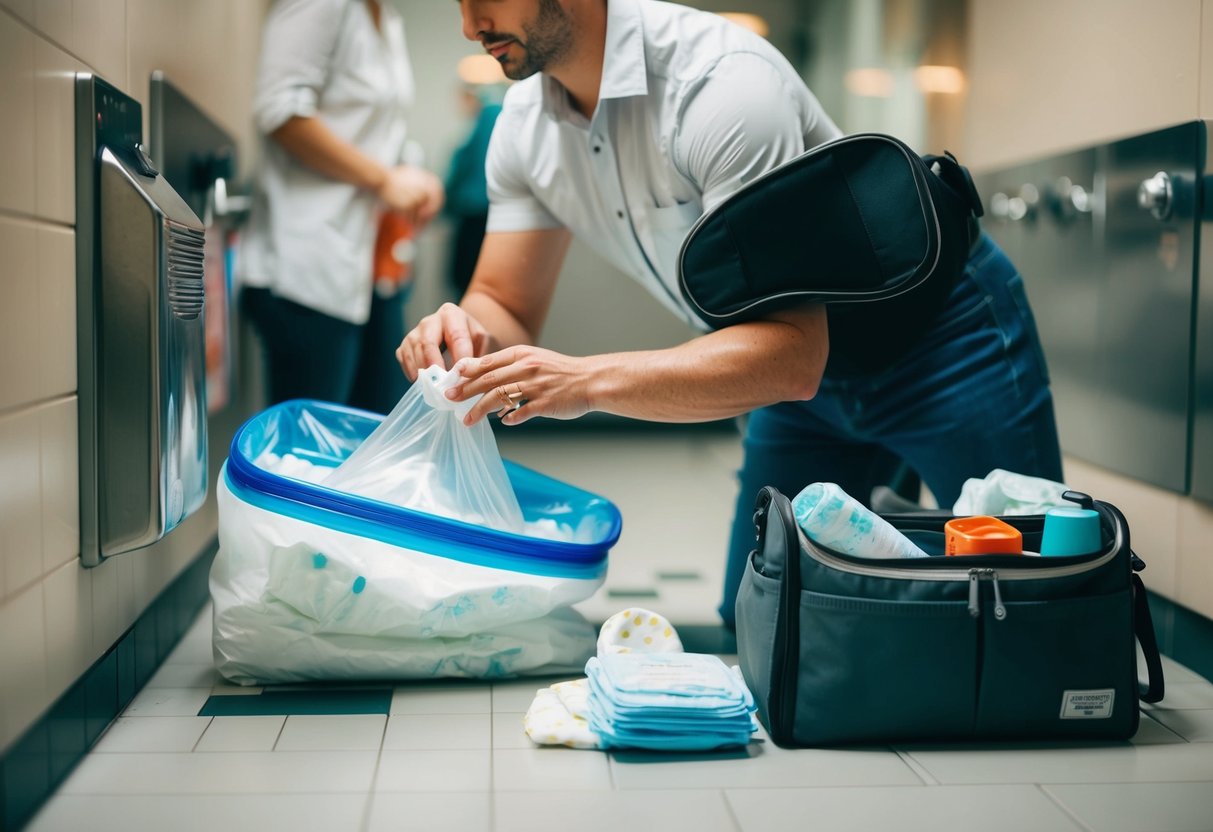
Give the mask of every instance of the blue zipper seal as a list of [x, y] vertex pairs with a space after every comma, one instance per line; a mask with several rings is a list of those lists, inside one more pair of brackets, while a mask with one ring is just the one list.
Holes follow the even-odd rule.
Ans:
[[[244, 502], [267, 511], [343, 532], [424, 553], [471, 564], [541, 576], [595, 580], [605, 574], [608, 550], [619, 538], [622, 522], [617, 508], [607, 501], [584, 492], [592, 501], [601, 501], [609, 510], [603, 520], [609, 524], [603, 539], [588, 545], [513, 534], [420, 512], [271, 473], [254, 465], [238, 447], [243, 434], [256, 420], [256, 416], [237, 431], [221, 475], [233, 494]], [[549, 478], [507, 461], [506, 466], [512, 482], [517, 477]]]

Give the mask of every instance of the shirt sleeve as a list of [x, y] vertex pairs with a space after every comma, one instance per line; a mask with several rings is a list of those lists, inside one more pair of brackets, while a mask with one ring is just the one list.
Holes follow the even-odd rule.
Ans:
[[272, 6], [265, 21], [253, 105], [254, 117], [258, 130], [267, 135], [293, 117], [311, 117], [316, 115], [321, 92], [327, 80], [330, 64], [343, 23], [347, 0], [277, 0]]
[[758, 176], [802, 153], [807, 147], [842, 135], [798, 78], [795, 84], [766, 58], [756, 53], [733, 53], [723, 57], [683, 98], [672, 146], [674, 162], [680, 171], [700, 188], [705, 213]]
[[486, 163], [486, 177], [490, 203], [486, 232], [509, 232], [554, 229], [563, 227], [562, 223], [554, 217], [534, 194], [529, 184], [524, 163], [516, 138], [524, 133], [507, 106], [498, 118], [490, 139]]

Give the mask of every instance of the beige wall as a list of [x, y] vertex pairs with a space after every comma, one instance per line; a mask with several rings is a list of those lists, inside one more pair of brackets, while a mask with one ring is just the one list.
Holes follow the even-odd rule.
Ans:
[[1213, 92], [1200, 84], [1202, 69], [1207, 78], [1211, 69], [1207, 50], [1202, 65], [1202, 18], [1204, 46], [1208, 46], [1213, 5], [1207, 0], [1165, 0], [1150, 3], [1139, 0], [1014, 0], [971, 0], [968, 63], [970, 79], [965, 147], [970, 166], [981, 171], [1068, 149], [1142, 132], [1196, 118], [1201, 104], [1206, 115]]
[[0, 0], [0, 313], [0, 753], [135, 621], [140, 612], [205, 547], [215, 530], [214, 500], [159, 545], [110, 560], [92, 571], [79, 568], [75, 311], [75, 188], [72, 73], [93, 70], [143, 103], [146, 122], [149, 72], [158, 68], [246, 144], [251, 133], [247, 114], [264, 0]]
[[[1070, 0], [1060, 3], [1049, 0], [971, 0], [966, 158], [975, 169], [987, 170], [1200, 118], [1213, 118], [1213, 0]], [[1213, 506], [1143, 484], [1074, 459], [1066, 459], [1067, 483], [1120, 506], [1131, 522], [1135, 548], [1150, 566], [1143, 576], [1148, 587], [1213, 618]]]

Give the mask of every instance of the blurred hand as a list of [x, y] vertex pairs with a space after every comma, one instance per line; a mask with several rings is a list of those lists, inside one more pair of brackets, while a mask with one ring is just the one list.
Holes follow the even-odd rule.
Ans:
[[442, 184], [432, 173], [421, 168], [407, 165], [401, 165], [388, 169], [385, 179], [378, 189], [378, 195], [388, 208], [406, 215], [413, 224], [423, 225], [431, 220], [442, 207]]
[[426, 197], [417, 212], [416, 222], [421, 226], [425, 226], [437, 216], [443, 207], [445, 198], [444, 189], [441, 179], [430, 171], [419, 168], [415, 169], [420, 173]]
[[446, 366], [442, 353], [444, 346], [450, 354], [452, 362], [481, 355], [488, 350], [491, 340], [489, 333], [479, 322], [460, 307], [452, 303], [445, 303], [435, 312], [423, 318], [414, 329], [407, 334], [396, 352], [396, 356], [409, 381], [415, 381], [420, 371], [432, 365]]

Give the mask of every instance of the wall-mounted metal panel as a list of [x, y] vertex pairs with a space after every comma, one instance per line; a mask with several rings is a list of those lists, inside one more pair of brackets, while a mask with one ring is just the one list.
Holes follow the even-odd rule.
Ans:
[[1120, 473], [1182, 493], [1188, 490], [1188, 449], [1191, 414], [1192, 314], [1197, 220], [1192, 192], [1204, 123], [1191, 123], [1002, 170], [979, 178], [979, 189], [988, 209], [987, 231], [1006, 248], [1024, 275], [1050, 367], [1062, 446], [1066, 453]]
[[86, 566], [96, 566], [106, 557], [146, 546], [161, 538], [204, 502], [207, 490], [206, 404], [203, 365], [204, 241], [202, 224], [146, 157], [141, 144], [141, 109], [138, 102], [97, 77], [81, 73], [76, 78], [77, 140], [77, 288], [81, 561]]
[[1191, 474], [1192, 495], [1208, 502], [1213, 502], [1213, 143], [1209, 139], [1209, 129], [1213, 122], [1206, 122], [1199, 154], [1201, 164], [1199, 181], [1202, 186], [1197, 190], [1198, 208], [1203, 220], [1200, 226], [1198, 266], [1198, 278], [1194, 370], [1194, 413]]
[[[1197, 222], [1192, 195], [1203, 123], [1196, 122], [1107, 145], [1106, 150], [1105, 282], [1099, 342], [1103, 361], [1102, 387], [1108, 392], [1103, 415], [1110, 443], [1102, 452], [1115, 461], [1115, 468], [1143, 480], [1182, 493], [1188, 490], [1187, 473], [1195, 255]], [[1153, 188], [1160, 190], [1157, 197], [1150, 196]]]

